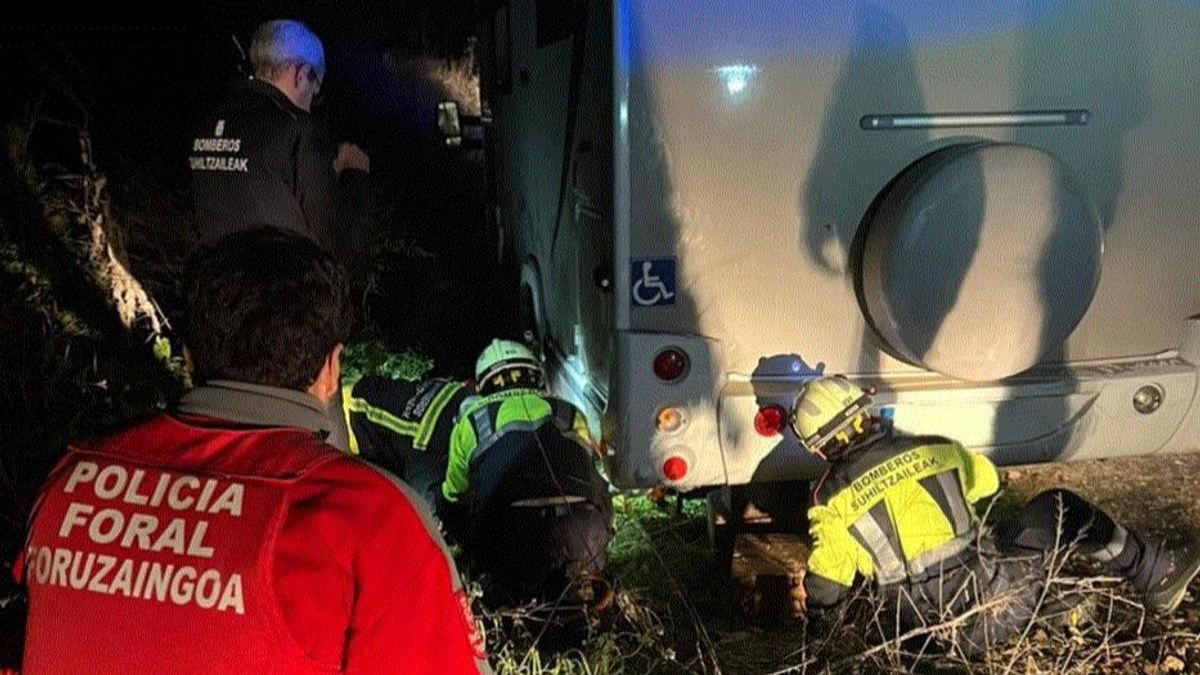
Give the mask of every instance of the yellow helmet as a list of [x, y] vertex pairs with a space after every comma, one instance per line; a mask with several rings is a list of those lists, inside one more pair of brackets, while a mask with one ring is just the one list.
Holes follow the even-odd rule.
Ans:
[[849, 382], [844, 376], [836, 375], [813, 380], [806, 384], [796, 400], [792, 413], [793, 429], [801, 442], [809, 451], [824, 457], [824, 448], [832, 441], [849, 442], [852, 433], [860, 433], [866, 420], [864, 413], [871, 405], [870, 393]]

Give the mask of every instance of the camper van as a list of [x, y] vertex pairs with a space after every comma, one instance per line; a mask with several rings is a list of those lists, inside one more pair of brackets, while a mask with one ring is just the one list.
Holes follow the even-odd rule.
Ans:
[[929, 4], [913, 0], [822, 2], [790, 0], [507, 0], [483, 8], [482, 92], [491, 125], [484, 143], [494, 181], [495, 225], [506, 262], [519, 269], [527, 336], [544, 351], [557, 393], [577, 403], [597, 421], [612, 480], [620, 487], [704, 488], [814, 478], [823, 466], [800, 446], [789, 422], [803, 383], [824, 372], [876, 387], [879, 411], [908, 433], [947, 435], [1003, 465], [1200, 451], [1200, 105], [1200, 4], [1179, 0], [1042, 1]]

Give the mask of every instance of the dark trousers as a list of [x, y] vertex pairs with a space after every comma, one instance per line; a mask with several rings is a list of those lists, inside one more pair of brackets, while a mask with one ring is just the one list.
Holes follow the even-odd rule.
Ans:
[[[946, 623], [969, 612], [973, 613], [954, 628], [954, 641], [965, 655], [976, 655], [994, 645], [1001, 644], [1023, 633], [1042, 602], [1051, 562], [1060, 562], [1067, 553], [1078, 553], [1100, 561], [1107, 573], [1128, 578], [1136, 582], [1145, 575], [1146, 547], [1138, 537], [1115, 523], [1106, 513], [1070, 491], [1057, 489], [1040, 493], [1024, 507], [1015, 520], [1002, 526], [994, 537], [983, 537], [974, 553], [942, 569], [928, 571], [925, 577], [895, 584], [883, 589], [884, 599], [893, 605], [903, 631]], [[1040, 608], [1042, 614], [1062, 608], [1044, 604]]]
[[598, 573], [603, 570], [606, 560], [606, 547], [612, 535], [611, 523], [612, 513], [608, 503], [577, 502], [567, 505], [532, 507], [498, 505], [476, 516], [462, 545], [474, 566], [493, 575], [496, 580], [514, 594], [552, 597], [563, 589], [574, 574]]
[[1054, 489], [1040, 493], [1023, 508], [1016, 520], [997, 532], [1001, 549], [1006, 551], [1038, 553], [1073, 548], [1075, 552], [1098, 560], [1109, 573], [1119, 576], [1131, 577], [1140, 565], [1146, 548], [1140, 539], [1117, 524], [1103, 511], [1072, 492], [1062, 489]]

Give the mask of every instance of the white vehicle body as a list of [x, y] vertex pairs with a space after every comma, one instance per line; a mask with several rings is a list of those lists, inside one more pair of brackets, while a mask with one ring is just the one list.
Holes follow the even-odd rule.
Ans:
[[[510, 0], [487, 10], [484, 97], [495, 120], [489, 138], [504, 245], [521, 272], [532, 323], [547, 350], [557, 390], [600, 420], [612, 477], [620, 487], [672, 486], [680, 489], [815, 477], [822, 469], [787, 430], [767, 437], [752, 422], [763, 404], [790, 406], [813, 365], [880, 388], [876, 400], [905, 432], [945, 434], [1004, 464], [1200, 450], [1200, 272], [1200, 4], [1173, 0], [948, 4], [935, 11], [915, 0], [856, 2], [625, 0], [569, 2]], [[691, 366], [681, 381], [663, 383], [651, 370], [656, 354], [671, 346], [686, 351]], [[656, 416], [664, 407], [679, 407], [686, 423], [672, 434], [656, 429]], [[686, 472], [672, 480], [663, 471], [671, 456], [685, 460]]]

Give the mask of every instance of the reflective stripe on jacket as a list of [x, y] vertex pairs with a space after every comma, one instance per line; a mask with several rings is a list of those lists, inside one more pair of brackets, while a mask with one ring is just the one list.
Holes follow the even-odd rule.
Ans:
[[813, 543], [805, 584], [810, 603], [824, 606], [838, 601], [858, 574], [884, 585], [924, 576], [927, 571], [965, 552], [976, 537], [978, 519], [971, 506], [998, 490], [998, 475], [988, 458], [968, 452], [960, 443], [939, 437], [899, 437], [888, 437], [833, 463], [814, 493], [814, 504], [808, 512]]
[[368, 376], [343, 387], [342, 401], [350, 453], [388, 470], [416, 489], [429, 504], [435, 503], [445, 476], [451, 434], [455, 414], [471, 390], [458, 381], [447, 379], [432, 379], [419, 382], [411, 382], [374, 376]]
[[454, 407], [450, 405], [457, 397], [461, 400], [465, 391], [463, 383], [448, 379], [434, 379], [413, 383], [369, 376], [343, 386], [343, 405], [349, 431], [349, 449], [352, 455], [363, 454], [364, 446], [358, 436], [369, 435], [371, 426], [378, 427], [402, 438], [408, 449], [422, 451], [429, 447], [433, 440], [444, 412], [453, 414]]
[[[449, 501], [456, 502], [473, 489], [470, 473], [485, 453], [496, 453], [515, 456], [528, 443], [537, 442], [537, 430], [552, 422], [559, 432], [588, 446], [591, 442], [586, 419], [580, 411], [568, 402], [525, 389], [516, 389], [465, 400], [451, 435], [449, 463], [442, 489], [443, 496]], [[504, 464], [506, 459], [492, 457], [488, 462]]]

